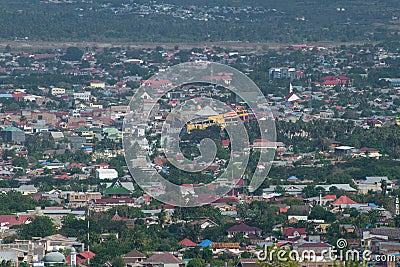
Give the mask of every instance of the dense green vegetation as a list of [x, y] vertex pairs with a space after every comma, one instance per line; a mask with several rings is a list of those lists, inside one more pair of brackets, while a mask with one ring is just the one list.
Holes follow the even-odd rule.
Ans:
[[37, 203], [29, 196], [25, 196], [18, 192], [12, 191], [11, 191], [6, 194], [0, 194], [0, 203], [2, 203], [0, 206], [0, 214], [7, 214], [19, 212], [25, 212], [26, 210], [33, 209], [36, 207]]
[[[243, 41], [272, 41], [300, 43], [314, 41], [369, 41], [389, 39], [397, 40], [397, 19], [392, 17], [399, 8], [399, 1], [388, 1], [376, 0], [367, 2], [358, 0], [348, 1], [341, 0], [329, 1], [294, 1], [290, 0], [280, 1], [266, 0], [212, 1], [198, 0], [189, 2], [181, 0], [165, 0], [163, 4], [174, 4], [169, 12], [155, 12], [157, 3], [140, 0], [134, 2], [101, 0], [86, 2], [77, 1], [54, 3], [36, 0], [19, 0], [15, 1], [2, 1], [0, 5], [1, 9], [0, 24], [2, 29], [0, 39], [19, 39], [61, 41], [71, 40], [102, 41], [108, 40], [133, 41], [171, 42], [238, 40]], [[192, 17], [201, 16], [207, 12], [213, 16], [207, 20], [187, 18], [183, 19], [178, 15], [173, 16], [172, 12], [184, 8], [188, 9], [190, 5], [205, 9], [194, 9]], [[258, 12], [233, 12], [233, 8], [244, 8], [248, 6], [255, 8]], [[136, 7], [142, 3], [154, 12], [138, 12]], [[227, 13], [213, 7], [232, 7]]]
[[310, 152], [316, 149], [323, 151], [327, 151], [333, 141], [338, 141], [344, 144], [359, 148], [364, 147], [370, 147], [375, 148], [391, 156], [398, 157], [400, 153], [400, 133], [397, 126], [375, 128], [371, 129], [364, 129], [360, 127], [356, 127], [352, 121], [327, 121], [319, 120], [307, 122], [300, 120], [294, 123], [281, 121], [277, 121], [276, 124], [278, 134], [277, 139], [283, 142], [288, 146], [293, 145], [293, 152]]

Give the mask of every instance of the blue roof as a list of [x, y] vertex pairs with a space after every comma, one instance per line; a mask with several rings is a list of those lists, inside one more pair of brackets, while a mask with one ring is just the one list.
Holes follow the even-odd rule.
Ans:
[[12, 94], [0, 94], [0, 98], [12, 98]]
[[200, 247], [207, 247], [211, 246], [212, 243], [213, 242], [207, 239], [205, 240], [204, 240], [200, 243], [199, 244]]

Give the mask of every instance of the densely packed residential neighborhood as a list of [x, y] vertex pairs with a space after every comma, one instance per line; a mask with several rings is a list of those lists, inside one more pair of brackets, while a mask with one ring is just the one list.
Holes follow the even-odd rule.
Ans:
[[[369, 249], [374, 256], [389, 256], [368, 266], [396, 266], [400, 260], [400, 208], [399, 204], [400, 154], [400, 54], [398, 45], [390, 43], [378, 45], [327, 47], [296, 45], [280, 50], [256, 51], [232, 51], [218, 47], [194, 48], [190, 50], [156, 48], [138, 49], [126, 47], [105, 48], [91, 47], [36, 51], [16, 51], [8, 46], [0, 56], [0, 134], [1, 138], [0, 179], [0, 266], [266, 266], [256, 257], [266, 247], [297, 251], [312, 250], [317, 253], [318, 262], [301, 262], [299, 266], [345, 266], [339, 261], [335, 262], [322, 254], [322, 250], [337, 247], [338, 240], [346, 239], [346, 249]], [[161, 203], [154, 198], [165, 189], [152, 183], [150, 196], [138, 186], [128, 170], [122, 145], [123, 125], [130, 99], [140, 86], [160, 90], [171, 82], [157, 78], [157, 74], [176, 64], [190, 61], [210, 61], [229, 65], [249, 76], [260, 88], [268, 102], [268, 112], [275, 117], [277, 140], [262, 140], [252, 129], [261, 115], [252, 113], [247, 106], [222, 89], [195, 84], [186, 86], [160, 103], [153, 123], [140, 133], [139, 154], [130, 164], [139, 168], [153, 168], [176, 184], [188, 187], [188, 192], [198, 186], [209, 183], [224, 171], [229, 156], [230, 142], [218, 118], [222, 114], [198, 104], [195, 114], [207, 117], [207, 122], [188, 124], [183, 146], [190, 156], [197, 157], [195, 141], [205, 133], [218, 143], [217, 159], [204, 171], [196, 175], [177, 172], [162, 154], [157, 138], [171, 108], [202, 94], [213, 96], [230, 104], [249, 129], [251, 155], [250, 168], [260, 150], [272, 146], [277, 148], [270, 173], [260, 188], [254, 191], [248, 188], [249, 182], [246, 177], [235, 177], [235, 186], [227, 195], [207, 205], [196, 208], [181, 208]], [[160, 12], [170, 12], [174, 16], [190, 16], [190, 12], [172, 7], [163, 7]], [[137, 12], [156, 12], [162, 7], [139, 6]], [[227, 84], [233, 79], [229, 73], [220, 73], [215, 76]], [[143, 94], [143, 109], [153, 104], [151, 97]], [[139, 155], [151, 151], [151, 158]], [[109, 9], [115, 13], [124, 11]]]

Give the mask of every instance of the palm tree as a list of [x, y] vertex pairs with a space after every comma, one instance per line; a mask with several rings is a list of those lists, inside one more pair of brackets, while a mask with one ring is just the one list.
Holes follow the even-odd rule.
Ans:
[[383, 179], [382, 178], [381, 183], [382, 195], [385, 196], [387, 192], [387, 181]]

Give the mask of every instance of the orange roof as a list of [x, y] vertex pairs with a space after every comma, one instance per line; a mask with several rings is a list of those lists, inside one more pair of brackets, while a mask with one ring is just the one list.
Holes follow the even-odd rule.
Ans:
[[359, 204], [348, 197], [346, 196], [342, 196], [334, 202], [333, 205], [344, 205]]
[[90, 251], [84, 251], [78, 254], [81, 258], [90, 259], [94, 257], [95, 255], [96, 257], [96, 254]]
[[182, 245], [188, 247], [196, 247], [197, 245], [197, 244], [187, 238], [186, 238], [182, 240], [177, 244]]
[[283, 207], [285, 208], [281, 207], [279, 212], [281, 213], [285, 213], [289, 211], [288, 210], [291, 208], [289, 207]]

